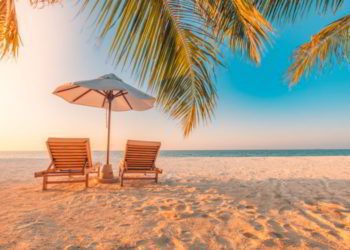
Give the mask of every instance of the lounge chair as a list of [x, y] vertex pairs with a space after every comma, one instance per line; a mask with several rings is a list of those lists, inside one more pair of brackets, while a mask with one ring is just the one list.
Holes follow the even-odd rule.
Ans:
[[[123, 186], [124, 180], [139, 180], [154, 179], [157, 184], [158, 180], [158, 174], [162, 173], [161, 169], [156, 168], [155, 163], [161, 144], [160, 142], [159, 142], [129, 140], [128, 139], [126, 146], [124, 158], [120, 163], [119, 167], [120, 185]], [[141, 173], [142, 177], [139, 176]]]
[[[68, 183], [85, 182], [85, 186], [88, 187], [89, 183], [89, 174], [95, 173], [99, 173], [99, 164], [93, 165], [91, 157], [90, 143], [88, 138], [49, 138], [46, 143], [51, 158], [51, 162], [47, 170], [34, 173], [34, 177], [43, 177], [43, 190], [46, 190], [48, 184]], [[54, 177], [66, 177], [64, 176], [71, 177], [82, 176], [85, 178], [81, 179], [70, 178], [67, 180], [58, 180], [50, 181], [47, 179]]]

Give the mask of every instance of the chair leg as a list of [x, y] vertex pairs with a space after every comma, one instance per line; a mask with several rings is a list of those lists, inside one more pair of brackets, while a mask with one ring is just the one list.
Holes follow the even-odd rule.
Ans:
[[89, 174], [86, 174], [85, 177], [85, 187], [88, 188], [89, 186]]
[[155, 179], [155, 183], [158, 183], [158, 173], [156, 173]]
[[120, 177], [120, 186], [123, 187], [123, 172], [121, 172]]
[[43, 185], [42, 190], [47, 190], [47, 178], [48, 178], [45, 174], [43, 177]]

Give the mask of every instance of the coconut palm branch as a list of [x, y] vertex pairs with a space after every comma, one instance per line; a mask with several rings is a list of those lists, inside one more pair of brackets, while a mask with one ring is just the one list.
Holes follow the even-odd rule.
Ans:
[[213, 113], [216, 101], [216, 92], [212, 80], [212, 73], [210, 67], [219, 62], [217, 56], [218, 52], [212, 36], [204, 27], [202, 18], [195, 9], [192, 1], [160, 0], [141, 1], [135, 0], [121, 1], [105, 0], [102, 4], [95, 1], [92, 5], [86, 0], [83, 8], [90, 8], [91, 17], [97, 15], [96, 24], [99, 29], [99, 36], [102, 40], [110, 33], [112, 36], [109, 54], [116, 64], [130, 65], [133, 73], [142, 82], [147, 80], [149, 89], [157, 95], [157, 101], [161, 109], [168, 113], [172, 117], [180, 120], [184, 131], [184, 135], [188, 135], [200, 120], [208, 121]]
[[[317, 34], [312, 36], [311, 40], [298, 48], [293, 55], [293, 63], [289, 68], [287, 76], [291, 86], [292, 85], [296, 84], [300, 79], [303, 74], [309, 74], [313, 68], [318, 66], [319, 69], [323, 69], [325, 65], [330, 64], [336, 60], [338, 62], [349, 59], [349, 17], [345, 16], [326, 27]], [[343, 0], [253, 0], [257, 8], [268, 18], [272, 21], [276, 21], [281, 23], [286, 22], [293, 22], [297, 19], [305, 16], [313, 10], [320, 14], [325, 14], [329, 12], [335, 13], [337, 11], [342, 7], [345, 1]]]
[[[181, 121], [183, 127], [184, 135], [188, 135], [191, 131], [201, 121], [208, 121], [212, 117], [216, 101], [216, 91], [212, 79], [212, 66], [219, 63], [215, 34], [209, 32], [206, 26], [208, 20], [197, 6], [198, 2], [193, 0], [162, 0], [140, 1], [104, 1], [103, 4], [98, 3], [92, 4], [87, 0], [84, 7], [90, 5], [91, 16], [97, 16], [96, 24], [99, 29], [101, 39], [105, 38], [108, 34], [112, 34], [112, 42], [110, 48], [110, 55], [117, 64], [123, 63], [131, 66], [132, 70], [141, 82], [148, 79], [150, 89], [157, 94], [157, 100], [163, 110], [167, 112], [172, 117]], [[249, 20], [244, 20], [244, 25], [248, 26]], [[248, 7], [244, 6], [244, 11], [248, 12]], [[236, 11], [241, 6], [234, 6]], [[253, 30], [255, 26], [249, 30]]]
[[289, 22], [293, 22], [298, 19], [302, 18], [311, 13], [311, 11], [315, 11], [320, 14], [324, 14], [330, 12], [335, 12], [343, 6], [344, 0], [252, 0], [258, 9], [264, 16], [270, 20], [282, 23]]
[[327, 64], [331, 64], [334, 62], [338, 62], [347, 61], [349, 64], [350, 54], [350, 15], [345, 16], [332, 23], [313, 36], [310, 41], [302, 45], [295, 51], [293, 56], [294, 60], [288, 71], [288, 78], [291, 85], [296, 84], [304, 74], [308, 75], [315, 66], [321, 69]]
[[[21, 44], [21, 40], [20, 38], [15, 5], [15, 0], [0, 0], [0, 58], [2, 59], [6, 57], [10, 57], [11, 56], [16, 57], [18, 53], [18, 50]], [[34, 7], [61, 2], [61, 0], [29, 0], [29, 3]]]
[[44, 7], [44, 6], [58, 3], [62, 2], [62, 0], [29, 0], [30, 4], [35, 8], [40, 7]]
[[14, 0], [1, 0], [0, 3], [0, 58], [8, 57], [6, 56], [11, 55], [17, 56], [18, 50], [20, 43], [20, 36], [19, 36], [17, 20]]
[[219, 1], [213, 0], [196, 0], [197, 5], [202, 13], [205, 17], [209, 25], [220, 42], [228, 41], [228, 44], [233, 51], [238, 51], [248, 56], [254, 63], [260, 63], [262, 51], [265, 43], [269, 41], [269, 34], [267, 34], [273, 30], [270, 24], [262, 15], [250, 1], [242, 0], [223, 0]]

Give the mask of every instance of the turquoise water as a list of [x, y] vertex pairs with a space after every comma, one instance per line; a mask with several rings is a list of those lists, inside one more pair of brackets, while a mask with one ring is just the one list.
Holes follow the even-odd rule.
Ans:
[[[162, 150], [159, 157], [272, 157], [281, 156], [285, 157], [292, 156], [350, 156], [350, 149], [317, 149], [313, 150]], [[0, 151], [0, 159], [46, 159], [49, 157], [46, 151]], [[94, 151], [93, 155], [95, 159], [103, 159], [105, 156], [105, 152], [101, 151]], [[111, 151], [111, 157], [117, 159], [121, 157], [123, 153], [122, 151]]]
[[350, 149], [326, 149], [322, 150], [187, 150], [176, 150], [162, 151], [160, 156], [169, 157], [272, 157], [281, 156], [285, 157], [290, 156], [350, 156]]

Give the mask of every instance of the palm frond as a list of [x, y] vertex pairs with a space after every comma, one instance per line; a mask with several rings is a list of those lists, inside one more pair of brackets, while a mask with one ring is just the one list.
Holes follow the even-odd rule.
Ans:
[[288, 71], [288, 77], [291, 86], [298, 83], [303, 74], [308, 74], [314, 67], [318, 66], [320, 70], [327, 64], [331, 64], [334, 62], [349, 61], [350, 57], [350, 14], [332, 23], [323, 29], [317, 34], [313, 36], [309, 42], [302, 45], [293, 54], [294, 61]]
[[1, 0], [0, 3], [0, 57], [1, 59], [8, 56], [17, 56], [19, 45], [20, 47], [20, 39], [17, 20], [14, 0]]
[[264, 17], [255, 7], [250, 0], [223, 0], [219, 1], [213, 0], [195, 0], [203, 16], [207, 19], [209, 25], [213, 30], [216, 36], [222, 41], [228, 40], [228, 44], [233, 51], [239, 51], [243, 54], [247, 54], [252, 61], [259, 64], [261, 60], [261, 53], [262, 53], [266, 43], [270, 41], [269, 34], [272, 30], [272, 26], [270, 24]]
[[161, 108], [173, 118], [181, 120], [184, 134], [186, 137], [199, 122], [209, 120], [213, 114], [216, 101], [216, 91], [211, 76], [213, 64], [219, 63], [213, 37], [204, 28], [202, 16], [196, 11], [194, 0], [151, 0], [147, 1], [131, 0], [112, 1], [114, 0], [94, 1], [84, 0], [83, 10], [89, 10], [91, 17], [97, 15], [95, 21], [98, 27], [99, 35], [101, 39], [112, 36], [109, 53], [115, 64], [129, 65], [132, 71], [141, 83], [148, 79], [148, 88], [157, 95], [157, 101]]
[[268, 18], [272, 21], [276, 21], [281, 23], [288, 22], [292, 22], [305, 16], [311, 13], [312, 9], [321, 14], [324, 14], [328, 12], [335, 12], [343, 6], [344, 0], [252, 0], [257, 7], [262, 13], [262, 14]]
[[36, 8], [39, 7], [45, 7], [46, 5], [50, 5], [58, 3], [60, 3], [63, 1], [61, 0], [29, 0], [30, 3], [32, 7]]
[[31, 5], [44, 4], [53, 4], [62, 2], [62, 0], [29, 0], [29, 1]]

